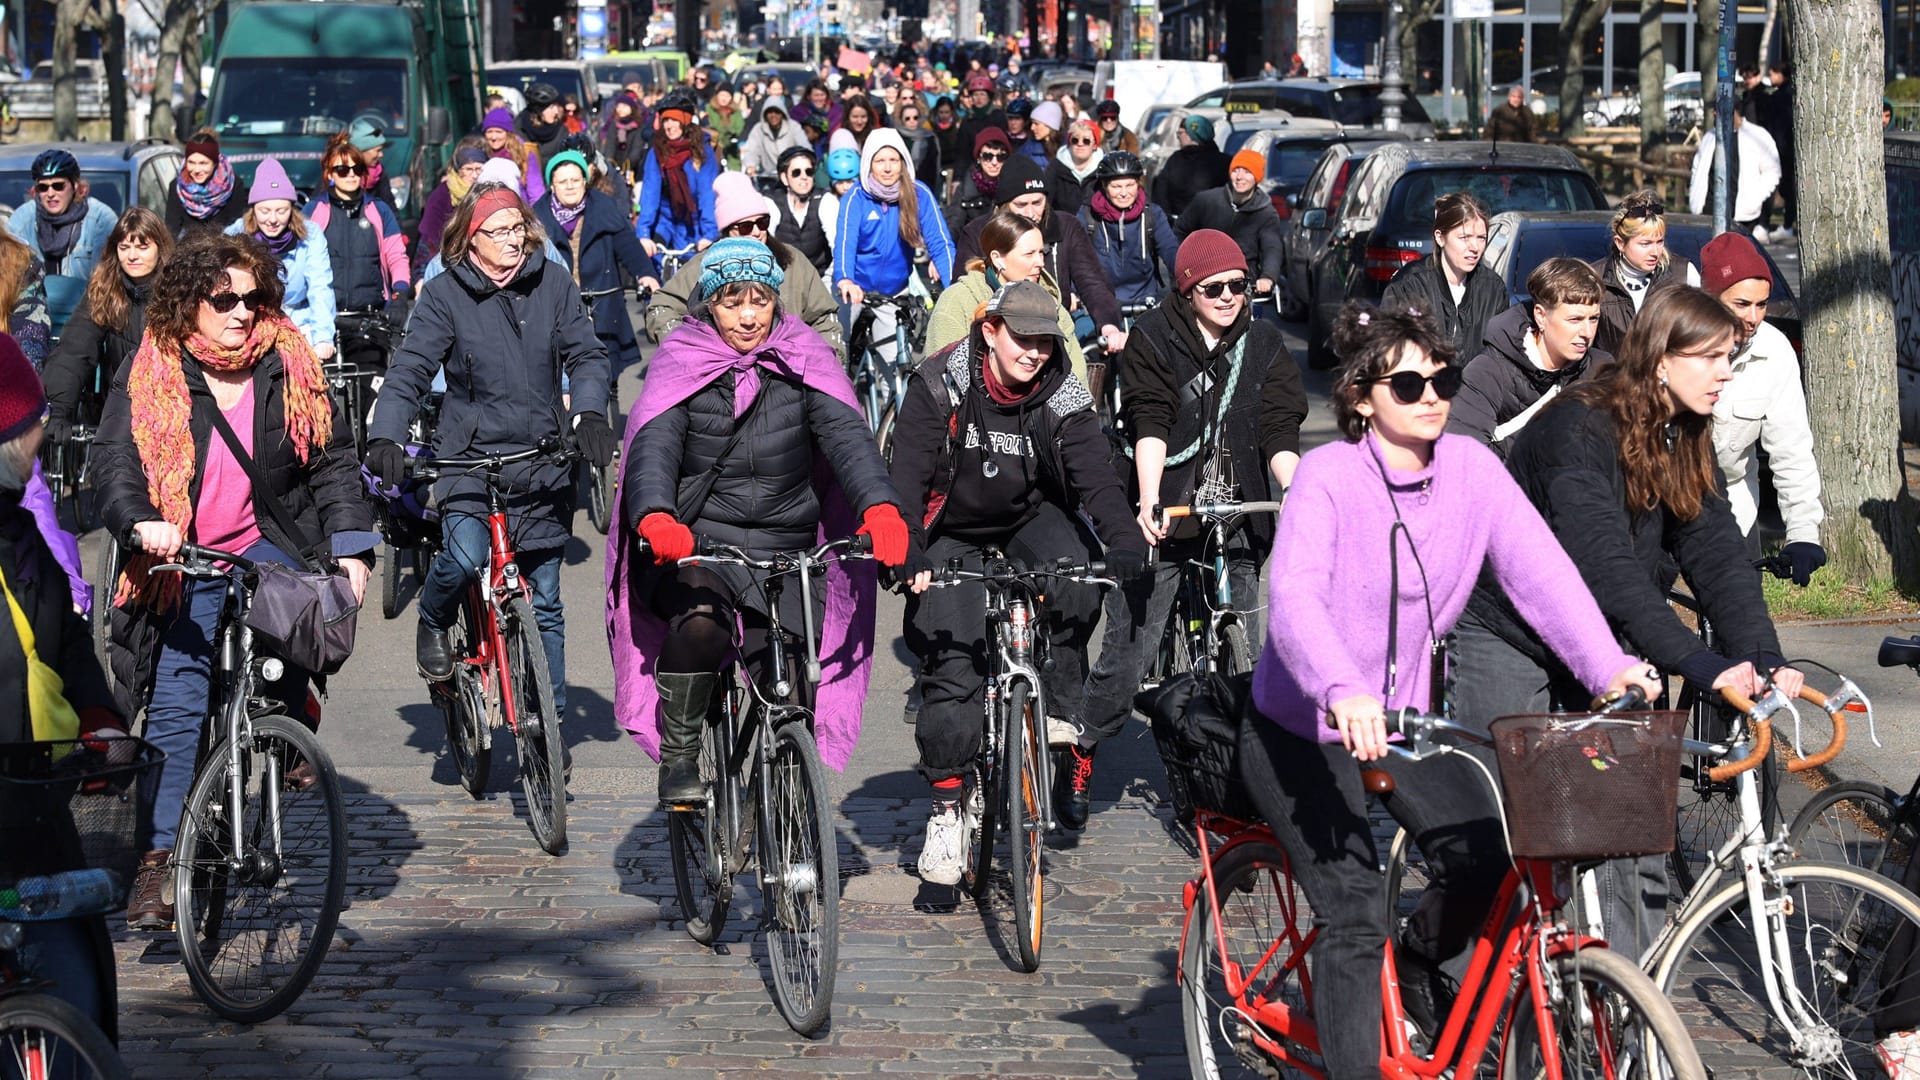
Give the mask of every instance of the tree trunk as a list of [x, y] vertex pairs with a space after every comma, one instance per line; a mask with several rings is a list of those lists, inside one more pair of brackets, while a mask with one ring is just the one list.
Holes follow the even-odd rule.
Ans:
[[1585, 46], [1611, 5], [1605, 0], [1563, 0], [1561, 25], [1562, 71], [1559, 106], [1560, 131], [1563, 137], [1583, 132]]
[[1779, 0], [1766, 0], [1766, 14], [1759, 46], [1757, 68], [1764, 72], [1767, 68], [1771, 53], [1771, 46], [1779, 15]]
[[77, 32], [90, 10], [89, 0], [58, 0], [56, 6], [51, 64], [53, 80], [53, 139], [60, 142], [75, 141], [79, 135], [77, 96]]
[[1909, 586], [1920, 581], [1920, 540], [1901, 472], [1894, 321], [1885, 175], [1878, 116], [1881, 91], [1878, 65], [1860, 60], [1883, 55], [1883, 29], [1876, 0], [1789, 0], [1786, 16], [1792, 26], [1793, 104], [1798, 166], [1805, 359], [1813, 437], [1825, 512], [1821, 540], [1831, 559], [1827, 570], [1854, 584], [1891, 577]]
[[1418, 87], [1418, 75], [1420, 68], [1417, 45], [1420, 28], [1432, 20], [1441, 7], [1442, 0], [1408, 0], [1403, 12], [1400, 37], [1403, 64], [1414, 73], [1407, 77], [1408, 93], [1413, 93]]
[[103, 61], [106, 71], [110, 137], [114, 141], [125, 141], [128, 136], [128, 116], [127, 39], [126, 20], [118, 11], [109, 8], [103, 34]]
[[[191, 0], [168, 0], [161, 18], [161, 29], [149, 125], [149, 136], [183, 141], [192, 132], [185, 126], [191, 123], [192, 95], [187, 98], [188, 117], [177, 117], [174, 109], [175, 75], [183, 56], [189, 31], [198, 21], [197, 5]], [[197, 83], [197, 72], [191, 76]]]
[[1696, 23], [1695, 32], [1696, 70], [1700, 72], [1702, 81], [1702, 98], [1707, 116], [1712, 116], [1717, 74], [1719, 31], [1719, 11], [1718, 0], [1696, 0], [1695, 7]]
[[1665, 142], [1667, 134], [1664, 88], [1665, 68], [1663, 27], [1661, 21], [1665, 0], [1642, 0], [1639, 21], [1639, 80], [1641, 155], [1644, 160], [1653, 148]]

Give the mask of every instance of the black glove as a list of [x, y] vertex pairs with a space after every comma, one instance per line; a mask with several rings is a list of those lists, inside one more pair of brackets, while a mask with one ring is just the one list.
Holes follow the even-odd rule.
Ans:
[[902, 565], [896, 568], [882, 566], [881, 571], [885, 583], [896, 591], [904, 591], [920, 572], [933, 572], [936, 568], [926, 553], [916, 534], [910, 528], [907, 556]]
[[409, 296], [403, 293], [389, 300], [385, 307], [385, 314], [392, 329], [396, 331], [403, 331], [410, 315], [411, 301]]
[[47, 444], [57, 445], [64, 443], [70, 439], [72, 431], [71, 419], [51, 414], [46, 421], [44, 429], [45, 433], [44, 439]]
[[365, 467], [386, 485], [399, 486], [405, 479], [407, 456], [405, 449], [392, 440], [374, 439], [369, 442], [365, 454]]
[[582, 413], [574, 430], [576, 444], [585, 458], [595, 467], [604, 468], [611, 464], [618, 448], [617, 438], [604, 417], [598, 413]]
[[1123, 587], [1128, 586], [1145, 572], [1146, 561], [1144, 552], [1132, 547], [1115, 547], [1107, 550], [1105, 559], [1109, 575]]
[[1809, 584], [1812, 573], [1827, 564], [1828, 556], [1820, 544], [1809, 542], [1794, 542], [1786, 545], [1783, 551], [1791, 566], [1791, 579], [1794, 585], [1804, 587]]

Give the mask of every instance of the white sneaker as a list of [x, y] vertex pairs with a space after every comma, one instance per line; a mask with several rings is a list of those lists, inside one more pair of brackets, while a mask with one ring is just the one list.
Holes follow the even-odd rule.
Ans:
[[918, 873], [923, 881], [944, 885], [956, 885], [961, 880], [964, 855], [963, 824], [958, 804], [936, 801], [928, 822], [921, 854], [918, 863]]
[[1792, 228], [1784, 226], [1775, 230], [1771, 234], [1772, 238], [1775, 242], [1790, 241], [1796, 239], [1796, 231]]
[[1920, 1080], [1920, 1032], [1907, 1031], [1896, 1033], [1880, 1041], [1876, 1047], [1877, 1055], [1890, 1080]]
[[1756, 224], [1752, 230], [1752, 238], [1759, 244], [1764, 245], [1770, 242], [1769, 234], [1764, 226]]
[[1061, 747], [1078, 742], [1081, 732], [1080, 726], [1067, 718], [1049, 715], [1047, 723], [1047, 739], [1050, 747]]

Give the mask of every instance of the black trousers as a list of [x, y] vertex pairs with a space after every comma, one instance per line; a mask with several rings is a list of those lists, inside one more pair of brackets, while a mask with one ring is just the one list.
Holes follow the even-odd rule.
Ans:
[[[972, 767], [982, 737], [989, 644], [985, 616], [988, 593], [985, 584], [971, 582], [907, 597], [904, 634], [909, 649], [919, 658], [922, 704], [915, 727], [921, 757], [920, 770], [931, 783], [963, 775]], [[1099, 587], [1056, 580], [1047, 585], [1044, 631], [1050, 646], [1051, 668], [1041, 676], [1048, 714], [1063, 716], [1078, 708], [1086, 672], [1086, 652], [1100, 613]], [[1030, 565], [1067, 556], [1079, 561], [1098, 557], [1098, 550], [1076, 519], [1060, 508], [1047, 503], [1034, 518], [996, 545], [1009, 557]], [[986, 544], [936, 534], [926, 552], [937, 569], [957, 558], [965, 569], [980, 570]]]
[[[671, 566], [647, 568], [643, 573], [650, 586], [648, 600], [651, 610], [669, 624], [656, 670], [665, 673], [719, 673], [734, 659], [734, 627], [740, 627], [739, 653], [756, 679], [763, 678], [769, 658], [771, 624], [764, 598], [748, 571], [737, 567]], [[781, 611], [783, 630], [790, 640], [797, 640], [801, 633], [798, 585], [782, 592]], [[824, 602], [815, 602], [816, 626]]]

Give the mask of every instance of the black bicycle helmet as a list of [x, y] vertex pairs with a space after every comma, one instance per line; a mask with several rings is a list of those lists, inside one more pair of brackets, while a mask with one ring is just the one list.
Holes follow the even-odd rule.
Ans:
[[795, 159], [804, 158], [809, 162], [817, 165], [817, 156], [811, 148], [804, 146], [795, 146], [785, 149], [777, 158], [777, 171], [784, 174]]
[[686, 112], [696, 117], [700, 116], [704, 111], [695, 94], [690, 89], [677, 87], [665, 94], [656, 107], [657, 111], [678, 110]]
[[73, 155], [65, 149], [53, 148], [43, 152], [34, 158], [30, 168], [30, 176], [36, 180], [57, 178], [78, 179], [81, 172], [79, 164]]
[[1030, 118], [1034, 108], [1034, 103], [1030, 98], [1022, 97], [1016, 97], [1006, 103], [1005, 112], [1009, 118]]
[[1123, 178], [1144, 179], [1144, 167], [1137, 155], [1126, 151], [1116, 151], [1105, 154], [1095, 169], [1093, 179], [1096, 184], [1104, 184], [1110, 180]]

